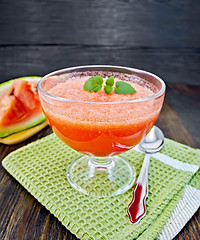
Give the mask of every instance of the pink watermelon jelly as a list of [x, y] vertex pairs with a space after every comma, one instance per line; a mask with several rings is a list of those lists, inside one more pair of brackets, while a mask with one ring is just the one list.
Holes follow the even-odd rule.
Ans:
[[[82, 74], [68, 74], [50, 77], [45, 80], [47, 85], [45, 91], [54, 96], [66, 98], [58, 101], [52, 98], [47, 100], [42, 96], [42, 103], [45, 113], [50, 125], [55, 133], [69, 146], [78, 151], [89, 155], [100, 156], [108, 156], [115, 155], [130, 149], [140, 142], [143, 137], [147, 134], [155, 123], [160, 112], [164, 96], [154, 99], [144, 100], [154, 94], [159, 90], [152, 84], [148, 83], [143, 79], [135, 75], [130, 76], [128, 80], [124, 78], [124, 74], [114, 76], [116, 81], [128, 81], [135, 89], [137, 93], [126, 95], [117, 94], [113, 92], [107, 96], [103, 89], [97, 93], [88, 92], [82, 88], [86, 80], [91, 77], [90, 72]], [[104, 75], [104, 80], [112, 74], [99, 72], [97, 75]], [[139, 99], [145, 99], [142, 101], [136, 101]]]

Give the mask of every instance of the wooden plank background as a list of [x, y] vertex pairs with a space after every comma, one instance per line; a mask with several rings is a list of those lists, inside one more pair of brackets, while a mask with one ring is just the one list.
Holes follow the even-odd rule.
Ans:
[[28, 74], [35, 75], [42, 75], [53, 70], [70, 66], [90, 64], [105, 64], [122, 65], [140, 68], [153, 72], [161, 76], [166, 82], [181, 83], [200, 85], [199, 75], [200, 55], [199, 51], [200, 45], [199, 16], [200, 8], [200, 4], [199, 0], [167, 0], [163, 1], [157, 0], [81, 0], [48, 0], [22, 0], [18, 1], [8, 0], [0, 0], [0, 81], [4, 81], [11, 78]]

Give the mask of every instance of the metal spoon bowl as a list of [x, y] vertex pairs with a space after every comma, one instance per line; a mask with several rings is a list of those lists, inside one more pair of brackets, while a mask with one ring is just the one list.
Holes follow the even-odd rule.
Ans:
[[147, 153], [151, 154], [155, 153], [159, 151], [163, 148], [164, 144], [164, 135], [162, 131], [158, 127], [154, 126], [146, 137], [139, 143], [139, 147], [142, 152], [149, 154]]
[[146, 137], [141, 141], [138, 148], [146, 154], [143, 163], [139, 176], [134, 188], [133, 193], [133, 197], [131, 202], [128, 207], [127, 212], [128, 215], [131, 222], [131, 223], [135, 224], [139, 222], [146, 214], [146, 210], [145, 201], [148, 195], [148, 172], [150, 161], [151, 154], [155, 153], [159, 151], [163, 148], [164, 144], [164, 135], [163, 133], [158, 127], [154, 126]]

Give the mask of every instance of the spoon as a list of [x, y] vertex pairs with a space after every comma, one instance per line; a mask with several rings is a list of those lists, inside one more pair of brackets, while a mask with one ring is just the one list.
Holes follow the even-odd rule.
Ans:
[[146, 154], [143, 163], [139, 176], [133, 191], [133, 197], [131, 202], [128, 207], [127, 212], [128, 215], [131, 223], [136, 224], [145, 216], [146, 212], [146, 210], [145, 201], [148, 195], [148, 172], [150, 161], [151, 154], [155, 153], [161, 150], [164, 145], [164, 135], [163, 133], [158, 127], [154, 126], [146, 137], [140, 142], [139, 146], [140, 150], [144, 152]]

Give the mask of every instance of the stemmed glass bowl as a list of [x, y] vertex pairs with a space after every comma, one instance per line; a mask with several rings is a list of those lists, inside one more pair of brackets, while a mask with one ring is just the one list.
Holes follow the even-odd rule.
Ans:
[[[67, 68], [53, 72], [43, 77], [38, 84], [38, 87], [41, 104], [49, 124], [56, 135], [69, 146], [82, 154], [82, 155], [68, 166], [67, 173], [67, 178], [72, 187], [84, 194], [96, 197], [106, 197], [118, 195], [128, 190], [134, 184], [136, 173], [134, 167], [127, 160], [118, 155], [129, 150], [139, 143], [148, 133], [155, 123], [162, 107], [165, 91], [165, 84], [162, 79], [155, 75], [141, 70], [125, 67], [102, 65], [92, 65]], [[98, 98], [98, 93], [88, 93], [97, 96], [95, 101], [81, 98], [85, 90], [70, 94], [66, 96], [52, 94], [52, 89], [59, 86], [62, 92], [62, 84], [68, 81], [73, 81], [78, 78], [83, 77], [88, 77], [99, 75], [103, 77], [108, 77], [113, 76], [129, 82], [135, 82], [145, 88], [149, 88], [152, 92], [151, 96], [142, 97], [132, 100], [120, 96], [120, 100], [108, 101], [109, 97], [105, 97], [106, 101], [100, 101]], [[75, 93], [76, 98], [72, 98]]]

